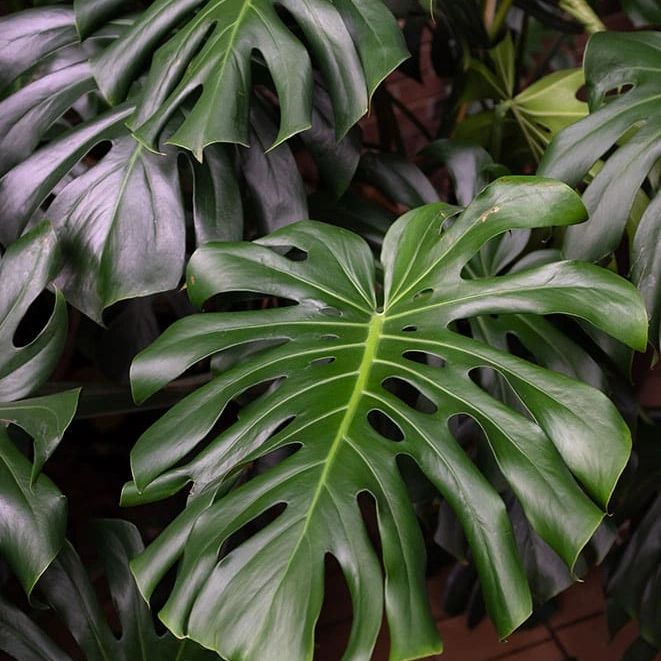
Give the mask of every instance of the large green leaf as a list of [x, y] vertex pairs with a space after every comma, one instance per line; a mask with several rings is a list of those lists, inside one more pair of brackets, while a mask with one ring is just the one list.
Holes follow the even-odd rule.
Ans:
[[[124, 504], [146, 502], [173, 494], [193, 482], [188, 506], [132, 565], [143, 594], [148, 598], [168, 570], [180, 559], [176, 582], [160, 617], [176, 635], [188, 636], [228, 658], [311, 659], [314, 626], [322, 602], [324, 557], [330, 552], [342, 567], [352, 597], [354, 620], [345, 658], [369, 659], [385, 607], [394, 659], [420, 658], [442, 647], [425, 600], [423, 542], [396, 459], [409, 454], [453, 508], [462, 523], [478, 568], [488, 608], [501, 636], [506, 636], [530, 614], [530, 595], [503, 501], [449, 432], [448, 421], [463, 413], [483, 427], [491, 452], [533, 528], [571, 568], [597, 526], [629, 454], [630, 434], [612, 404], [597, 390], [458, 333], [455, 321], [498, 312], [577, 315], [638, 349], [646, 344], [646, 315], [636, 289], [617, 275], [588, 264], [562, 261], [506, 276], [462, 279], [462, 269], [487, 241], [509, 229], [572, 224], [586, 218], [580, 199], [565, 185], [545, 179], [512, 177], [490, 184], [464, 212], [437, 203], [406, 214], [392, 226], [382, 244], [383, 294], [376, 280], [376, 266], [366, 242], [348, 231], [310, 221], [292, 225], [254, 243], [210, 244], [192, 256], [187, 287], [194, 304], [222, 292], [253, 292], [294, 301], [296, 305], [233, 313], [209, 313], [180, 320], [137, 358], [131, 370], [135, 397], [140, 402], [201, 359], [236, 346], [253, 345], [252, 352], [171, 409], [141, 437], [132, 453], [133, 483], [124, 488]], [[279, 448], [290, 448], [289, 457], [215, 502], [220, 483], [236, 469]], [[470, 378], [476, 369], [488, 367], [502, 374], [527, 408], [526, 415], [493, 398]], [[356, 498], [366, 491], [376, 503], [385, 579], [361, 517]], [[285, 505], [257, 532], [219, 557], [219, 550], [232, 535], [278, 504]], [[211, 430], [230, 401], [251, 394], [254, 400], [243, 407], [238, 420], [217, 436]]]
[[[562, 131], [552, 142], [540, 165], [539, 174], [561, 178], [573, 186], [577, 185], [602, 157], [607, 160], [592, 178], [583, 196], [590, 215], [589, 223], [567, 230], [563, 251], [570, 257], [591, 260], [600, 259], [615, 249], [620, 241], [637, 196], [648, 178], [653, 195], [658, 191], [658, 176], [655, 172], [661, 153], [661, 115], [659, 101], [661, 97], [661, 34], [649, 32], [632, 33], [601, 33], [593, 36], [587, 46], [584, 62], [585, 75], [589, 92], [591, 115]], [[654, 271], [655, 245], [650, 245], [642, 250], [633, 252], [631, 259], [637, 273]], [[645, 223], [645, 235], [653, 240], [660, 219], [657, 203], [652, 205]], [[649, 295], [646, 287], [647, 306], [653, 319], [657, 319], [660, 300], [658, 294]], [[652, 330], [652, 339], [658, 340], [658, 323]], [[620, 92], [614, 99], [610, 95], [614, 90]]]
[[[131, 85], [154, 54], [142, 100], [129, 124], [137, 136], [152, 148], [159, 148], [158, 137], [169, 119], [187, 98], [202, 89], [189, 114], [168, 142], [190, 149], [200, 161], [204, 148], [215, 141], [248, 144], [252, 54], [256, 50], [267, 66], [277, 92], [281, 110], [281, 122], [273, 146], [310, 127], [313, 77], [309, 53], [269, 0], [156, 0], [136, 21], [132, 29], [95, 60], [94, 67], [97, 82], [108, 100], [115, 104], [125, 99]], [[302, 1], [285, 0], [279, 3], [302, 32], [305, 42], [322, 73], [333, 103], [337, 135], [340, 139], [368, 109], [369, 98], [379, 84], [406, 56], [403, 40], [394, 18], [380, 0], [308, 0]], [[116, 1], [97, 2], [100, 7]]]
[[[97, 546], [104, 562], [110, 593], [121, 627], [121, 637], [117, 637], [109, 623], [86, 570], [74, 548], [67, 542], [57, 558], [48, 569], [38, 584], [40, 596], [66, 625], [88, 661], [163, 661], [217, 659], [216, 655], [187, 640], [179, 641], [169, 633], [159, 634], [155, 631], [151, 612], [139, 593], [129, 569], [129, 561], [144, 548], [138, 530], [130, 523], [118, 520], [103, 520], [95, 524]], [[0, 649], [23, 661], [51, 660], [67, 661], [71, 658], [26, 614], [8, 601], [0, 600]]]

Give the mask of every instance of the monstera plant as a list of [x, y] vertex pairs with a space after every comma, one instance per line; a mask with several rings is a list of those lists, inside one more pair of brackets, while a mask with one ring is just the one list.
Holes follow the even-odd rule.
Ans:
[[[160, 616], [173, 632], [190, 636], [225, 657], [311, 658], [314, 625], [322, 601], [324, 556], [330, 552], [341, 565], [353, 599], [354, 623], [346, 658], [369, 658], [385, 606], [392, 644], [391, 659], [416, 658], [442, 649], [425, 602], [422, 541], [396, 462], [399, 455], [410, 455], [454, 509], [471, 544], [489, 611], [503, 637], [524, 621], [532, 611], [530, 595], [502, 500], [452, 437], [447, 424], [453, 416], [470, 415], [482, 428], [490, 451], [535, 529], [571, 568], [596, 529], [629, 453], [630, 433], [613, 407], [600, 392], [464, 336], [454, 326], [459, 320], [504, 312], [577, 315], [638, 350], [646, 345], [646, 316], [631, 286], [617, 276], [591, 265], [562, 261], [501, 277], [469, 279], [461, 275], [471, 258], [490, 239], [511, 229], [573, 224], [586, 218], [578, 195], [554, 181], [512, 177], [491, 184], [464, 210], [437, 203], [401, 217], [385, 236], [381, 258], [384, 282], [378, 283], [375, 262], [365, 241], [350, 232], [308, 222], [290, 226], [252, 244], [210, 244], [193, 255], [187, 278], [189, 296], [198, 304], [221, 292], [253, 292], [296, 303], [260, 311], [207, 313], [181, 320], [136, 359], [132, 369], [133, 393], [141, 401], [204, 357], [248, 344], [248, 355], [175, 406], [140, 438], [131, 456], [134, 481], [124, 490], [124, 502], [133, 504], [171, 495], [192, 482], [187, 508], [133, 564], [142, 593], [148, 598], [173, 563], [181, 557], [177, 580]], [[470, 379], [481, 366], [495, 369], [507, 380], [528, 411], [529, 417], [491, 397]], [[217, 491], [240, 466], [285, 447], [292, 455], [220, 499]], [[365, 491], [375, 500], [385, 575], [384, 580], [361, 518], [356, 498]], [[266, 388], [244, 407], [235, 422], [195, 453], [231, 400], [259, 386]], [[230, 536], [276, 505], [285, 505], [265, 527], [226, 554], [219, 553]], [[412, 388], [417, 394], [412, 403], [405, 395]]]
[[603, 15], [587, 0], [14, 0], [0, 27], [0, 648], [15, 659], [327, 660], [322, 617], [335, 581], [347, 586], [351, 624], [338, 659], [380, 659], [379, 632], [387, 628], [390, 660], [404, 661], [442, 652], [443, 634], [427, 596], [437, 560], [447, 566], [445, 610], [457, 614], [467, 607], [471, 624], [487, 613], [502, 640], [543, 611], [538, 608], [603, 561], [606, 609], [613, 634], [632, 618], [640, 631], [626, 658], [651, 659], [658, 649], [659, 515], [658, 405], [634, 395], [660, 350], [659, 95], [661, 51], [655, 2], [622, 0], [621, 8], [640, 31], [607, 32], [625, 14]]

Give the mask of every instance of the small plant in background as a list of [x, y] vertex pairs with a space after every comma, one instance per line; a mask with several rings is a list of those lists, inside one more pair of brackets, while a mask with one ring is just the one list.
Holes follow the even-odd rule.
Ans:
[[[475, 621], [488, 614], [503, 639], [527, 621], [537, 609], [603, 561], [608, 619], [613, 632], [634, 618], [641, 632], [626, 658], [651, 659], [660, 648], [659, 411], [637, 401], [631, 382], [641, 384], [660, 351], [661, 253], [659, 94], [661, 67], [661, 12], [653, 1], [622, 1], [621, 27], [645, 29], [612, 31], [614, 3], [556, 0], [306, 0], [97, 0], [68, 3], [16, 2], [0, 23], [0, 410], [0, 649], [17, 659], [312, 659], [330, 557], [338, 564], [352, 604], [352, 625], [343, 659], [370, 659], [385, 618], [392, 660], [422, 658], [443, 649], [426, 593], [427, 559], [436, 544], [455, 565], [446, 584], [446, 607]], [[441, 80], [433, 112], [423, 118], [388, 82], [390, 76]], [[106, 570], [107, 588], [99, 584], [89, 528]]]

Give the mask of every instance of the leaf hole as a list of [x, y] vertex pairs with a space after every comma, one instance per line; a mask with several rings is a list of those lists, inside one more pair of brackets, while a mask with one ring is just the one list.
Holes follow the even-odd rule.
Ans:
[[13, 336], [13, 343], [16, 348], [20, 348], [28, 345], [35, 340], [45, 327], [53, 312], [55, 297], [50, 291], [44, 289], [29, 306], [27, 310], [19, 322]]
[[287, 503], [283, 502], [279, 502], [260, 513], [231, 534], [222, 545], [219, 555], [223, 557], [232, 552], [249, 539], [253, 537], [263, 530], [283, 513], [287, 507]]
[[418, 292], [413, 296], [413, 300], [419, 300], [417, 301], [425, 300], [429, 298], [430, 298], [434, 291], [432, 288], [426, 288]]
[[469, 376], [471, 380], [493, 397], [515, 410], [531, 421], [536, 422], [522, 401], [505, 376], [497, 370], [490, 367], [481, 366], [473, 368], [469, 372]]
[[367, 419], [371, 427], [382, 436], [391, 441], [396, 442], [402, 442], [405, 437], [403, 432], [397, 423], [389, 416], [379, 409], [371, 409], [367, 415]]
[[430, 399], [415, 386], [409, 382], [398, 377], [388, 377], [382, 381], [382, 387], [389, 392], [397, 397], [412, 408], [422, 413], [432, 414], [437, 412], [438, 408]]
[[339, 335], [332, 333], [328, 333], [321, 336], [320, 339], [326, 341], [331, 341], [339, 339]]
[[336, 358], [337, 357], [331, 356], [327, 357], [319, 358], [310, 361], [309, 365], [312, 366], [323, 365], [327, 365], [332, 363], [335, 362]]
[[612, 88], [607, 91], [604, 96], [605, 99], [610, 100], [627, 92], [628, 92], [634, 88], [634, 85], [630, 83], [626, 83]]
[[416, 332], [418, 329], [418, 327], [414, 325], [408, 325], [402, 328], [402, 332], [413, 333], [411, 332]]
[[440, 368], [445, 367], [446, 363], [446, 360], [432, 353], [414, 350], [408, 350], [403, 353], [402, 357], [413, 362], [414, 362]]
[[254, 463], [252, 473], [255, 475], [261, 474], [297, 453], [303, 446], [297, 442], [290, 442], [285, 445], [279, 445], [277, 437], [290, 426], [295, 419], [294, 415], [280, 422], [272, 431], [264, 433], [264, 439], [260, 444], [267, 447], [275, 445], [275, 448], [268, 451], [257, 459]]
[[326, 553], [324, 560], [324, 597], [320, 613], [315, 629], [315, 648], [320, 649], [326, 649], [331, 643], [329, 639], [332, 634], [332, 645], [333, 649], [344, 650], [348, 645], [350, 634], [350, 627], [333, 626], [345, 621], [351, 621], [353, 617], [353, 606], [349, 589], [342, 567], [336, 558], [330, 553]]
[[270, 249], [287, 259], [294, 262], [302, 262], [308, 260], [308, 252], [295, 246], [277, 246], [269, 245]]

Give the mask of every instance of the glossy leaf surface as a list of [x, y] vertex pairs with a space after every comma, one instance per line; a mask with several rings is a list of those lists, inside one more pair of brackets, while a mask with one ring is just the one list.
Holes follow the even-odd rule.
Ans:
[[[67, 333], [66, 308], [61, 294], [56, 293], [54, 309], [44, 328], [26, 345], [17, 347], [14, 342], [15, 334], [27, 310], [53, 277], [59, 262], [54, 232], [48, 223], [43, 222], [11, 246], [4, 254], [0, 263], [0, 339], [3, 349], [0, 359], [0, 530], [0, 553], [8, 562], [27, 593], [58, 552], [64, 539], [66, 519], [66, 501], [55, 485], [39, 471], [59, 443], [75, 412], [78, 396], [77, 390], [47, 396], [15, 401], [28, 395], [45, 382], [58, 359]], [[33, 461], [20, 451], [7, 430], [10, 425], [22, 428], [34, 440]]]
[[[108, 100], [113, 104], [124, 100], [132, 83], [154, 54], [142, 99], [130, 124], [138, 137], [153, 149], [158, 149], [158, 137], [173, 113], [197, 90], [202, 90], [192, 110], [168, 142], [190, 149], [200, 161], [204, 148], [213, 142], [229, 142], [248, 145], [252, 55], [255, 50], [266, 64], [275, 86], [281, 109], [281, 122], [273, 146], [310, 127], [313, 74], [308, 50], [289, 28], [270, 0], [156, 0], [138, 19], [131, 30], [96, 59], [94, 66], [97, 82]], [[369, 99], [377, 86], [406, 56], [402, 36], [393, 17], [380, 0], [286, 1], [279, 3], [302, 33], [316, 63], [320, 68], [332, 99], [337, 137], [341, 138], [356, 121], [367, 112]]]
[[[383, 300], [376, 279], [376, 265], [365, 241], [348, 231], [308, 221], [290, 226], [254, 243], [211, 244], [195, 253], [188, 272], [188, 294], [197, 305], [219, 292], [253, 292], [294, 301], [294, 305], [245, 312], [204, 314], [180, 320], [133, 362], [132, 379], [135, 398], [141, 402], [199, 360], [235, 346], [254, 345], [244, 358], [171, 409], [140, 438], [132, 454], [133, 483], [124, 488], [124, 504], [146, 502], [170, 495], [193, 483], [187, 508], [132, 565], [142, 592], [148, 598], [167, 571], [179, 560], [177, 579], [160, 617], [176, 635], [188, 636], [228, 658], [312, 658], [314, 625], [322, 602], [324, 556], [329, 553], [338, 558], [351, 593], [354, 619], [345, 659], [369, 659], [385, 608], [394, 659], [418, 658], [439, 651], [441, 645], [426, 602], [422, 537], [396, 459], [402, 453], [412, 458], [455, 510], [473, 551], [489, 612], [503, 637], [527, 619], [532, 603], [504, 502], [449, 432], [448, 421], [464, 413], [483, 427], [490, 451], [534, 529], [571, 568], [597, 526], [630, 451], [629, 432], [611, 403], [599, 391], [456, 332], [457, 320], [499, 312], [577, 315], [636, 348], [645, 347], [645, 310], [633, 287], [614, 274], [588, 264], [559, 262], [504, 276], [465, 280], [461, 271], [486, 242], [507, 230], [581, 222], [586, 215], [578, 197], [563, 184], [543, 179], [511, 177], [490, 184], [463, 213], [445, 204], [430, 205], [402, 216], [387, 233], [380, 258], [384, 269]], [[289, 457], [214, 502], [223, 480], [241, 466], [281, 448], [290, 448]], [[499, 372], [526, 405], [529, 417], [490, 396], [470, 378], [475, 369], [487, 366]], [[361, 517], [356, 498], [366, 491], [376, 503], [385, 579]], [[230, 401], [249, 391], [253, 398], [234, 424], [199, 448]], [[262, 528], [219, 558], [219, 552], [230, 537], [269, 510]], [[375, 413], [389, 428], [387, 435], [374, 420]]]
[[[584, 62], [585, 75], [588, 86], [591, 114], [581, 121], [567, 128], [555, 138], [545, 155], [539, 169], [540, 174], [561, 178], [573, 186], [577, 185], [609, 150], [614, 151], [592, 177], [583, 197], [591, 219], [582, 226], [568, 229], [563, 250], [570, 257], [591, 260], [601, 259], [616, 248], [621, 239], [635, 200], [646, 180], [650, 176], [652, 194], [658, 195], [658, 183], [653, 170], [661, 155], [661, 113], [659, 100], [661, 93], [661, 34], [649, 32], [632, 33], [601, 33], [593, 36], [587, 46]], [[658, 228], [660, 221], [658, 202], [652, 204], [643, 228], [645, 236], [653, 242], [632, 253], [631, 261], [637, 274], [653, 272], [657, 267], [654, 261], [658, 248]], [[657, 321], [661, 299], [646, 286], [645, 293], [651, 318]], [[651, 334], [652, 340], [658, 340], [658, 320]]]
[[67, 329], [66, 305], [60, 292], [56, 292], [53, 312], [44, 327], [34, 339], [24, 346], [15, 346], [15, 336], [19, 326], [30, 306], [46, 287], [58, 271], [60, 260], [55, 233], [48, 222], [43, 222], [7, 249], [0, 261], [0, 344], [0, 402], [12, 401], [24, 397], [44, 383], [55, 366], [66, 337]]

